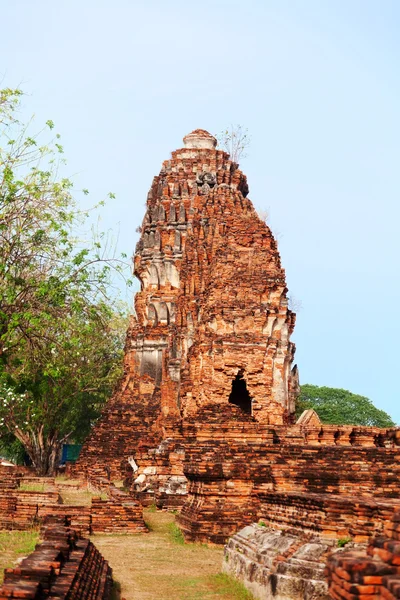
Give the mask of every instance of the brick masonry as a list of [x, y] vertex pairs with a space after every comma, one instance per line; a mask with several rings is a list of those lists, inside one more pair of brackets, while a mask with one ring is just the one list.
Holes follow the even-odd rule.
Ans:
[[36, 546], [35, 551], [26, 558], [21, 561], [17, 567], [4, 570], [4, 583], [0, 587], [0, 600], [8, 600], [12, 598], [17, 598], [29, 600], [44, 600], [48, 598], [63, 600], [110, 600], [112, 587], [112, 572], [108, 564], [95, 547], [88, 539], [82, 538], [76, 530], [68, 525], [66, 519], [56, 519], [53, 524], [45, 526], [41, 533], [42, 542]]
[[382, 534], [372, 538], [366, 550], [356, 551], [347, 551], [331, 555], [327, 561], [326, 574], [328, 581], [330, 597], [336, 600], [394, 600], [400, 598], [400, 511], [396, 511], [390, 520], [386, 521]]
[[216, 139], [203, 130], [196, 130], [184, 138], [184, 147], [172, 153], [172, 158], [164, 162], [159, 175], [154, 178], [147, 200], [146, 211], [134, 259], [134, 271], [142, 285], [135, 298], [135, 313], [127, 334], [124, 378], [85, 445], [74, 472], [94, 480], [99, 477], [118, 478], [126, 472], [127, 457], [143, 458], [165, 438], [178, 436], [182, 421], [204, 410], [209, 403], [222, 407], [237, 404], [257, 422], [276, 424], [290, 423], [293, 419], [298, 384], [297, 369], [292, 366], [295, 348], [290, 339], [296, 316], [289, 310], [285, 274], [282, 268], [276, 242], [268, 226], [258, 217], [248, 196], [247, 178], [224, 151], [215, 149]]
[[[57, 487], [53, 478], [37, 478], [31, 475], [27, 476], [17, 469], [8, 468], [6, 477], [0, 480], [0, 529], [19, 529], [24, 530], [41, 524], [49, 518], [68, 518], [72, 526], [83, 535], [112, 532], [125, 533], [131, 533], [148, 532], [143, 519], [143, 509], [140, 503], [129, 495], [111, 485], [107, 485], [107, 497], [101, 496], [93, 496], [90, 505], [75, 505], [63, 504]], [[26, 491], [18, 486], [28, 483], [39, 486], [46, 484], [46, 491]]]
[[[233, 422], [220, 426], [209, 422], [187, 424], [184, 472], [189, 481], [188, 498], [181, 511], [179, 521], [187, 539], [222, 543], [240, 527], [261, 519], [272, 526], [282, 529], [306, 530], [338, 538], [350, 535], [357, 541], [365, 541], [372, 533], [382, 530], [384, 522], [400, 504], [398, 486], [400, 463], [400, 447], [396, 445], [393, 432], [370, 428], [336, 428], [321, 426], [316, 430], [304, 430], [298, 426], [274, 428], [260, 424]], [[334, 437], [341, 440], [341, 445], [333, 443]]]
[[216, 140], [204, 130], [196, 130], [184, 138], [184, 147], [172, 153], [151, 185], [134, 261], [134, 271], [142, 286], [135, 298], [135, 309], [126, 338], [124, 377], [85, 444], [72, 473], [103, 489], [122, 477], [143, 505], [155, 500], [160, 507], [182, 507], [179, 521], [187, 539], [222, 543], [240, 528], [262, 518], [271, 528], [320, 535], [333, 539], [348, 536], [361, 543], [381, 532], [399, 506], [399, 474], [400, 442], [399, 431], [362, 427], [321, 425], [316, 414], [309, 412], [293, 423], [298, 386], [297, 368], [293, 364], [295, 348], [290, 338], [295, 324], [295, 314], [289, 309], [286, 282], [275, 239], [267, 225], [258, 217], [248, 196], [247, 178], [225, 152], [216, 149]]

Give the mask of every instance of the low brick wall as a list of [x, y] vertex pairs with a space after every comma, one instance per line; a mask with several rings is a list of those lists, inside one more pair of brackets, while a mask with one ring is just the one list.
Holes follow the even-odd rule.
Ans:
[[[183, 431], [188, 434], [185, 449], [184, 473], [189, 482], [187, 500], [178, 519], [187, 540], [192, 541], [223, 543], [240, 528], [261, 518], [275, 528], [294, 528], [307, 530], [337, 538], [350, 536], [357, 541], [366, 541], [370, 535], [381, 531], [384, 523], [400, 505], [400, 448], [394, 432], [373, 428], [339, 427], [322, 427], [304, 431], [297, 426], [270, 428], [256, 424], [253, 431], [248, 423], [234, 423], [218, 430], [214, 424], [194, 425]], [[265, 438], [265, 443], [259, 443], [260, 436]]]
[[112, 572], [108, 564], [95, 547], [88, 539], [81, 538], [76, 530], [66, 525], [53, 524], [44, 528], [42, 532], [43, 542], [36, 547], [35, 551], [26, 558], [17, 567], [4, 570], [4, 582], [0, 589], [0, 600], [8, 600], [12, 598], [23, 598], [27, 600], [44, 600], [48, 598], [63, 600], [109, 600], [112, 587]]
[[394, 511], [400, 507], [400, 501], [360, 497], [354, 500], [354, 497], [325, 494], [300, 493], [290, 492], [285, 493], [271, 492], [259, 494], [260, 504], [259, 514], [266, 524], [276, 529], [319, 534], [331, 538], [346, 538], [351, 537], [354, 542], [361, 543], [367, 542], [371, 535], [382, 533], [384, 527], [384, 523], [392, 518]]
[[109, 490], [110, 497], [106, 500], [94, 497], [92, 500], [91, 513], [91, 532], [95, 534], [98, 533], [131, 533], [148, 532], [148, 529], [143, 520], [143, 509], [141, 505], [125, 493], [112, 486]]
[[328, 581], [330, 597], [336, 600], [394, 600], [400, 598], [400, 511], [397, 511], [390, 520], [385, 523], [383, 535], [375, 536], [371, 541], [366, 551], [346, 551], [329, 556], [327, 561], [326, 574]]
[[93, 533], [131, 533], [146, 532], [147, 528], [143, 519], [143, 508], [140, 503], [131, 496], [111, 485], [107, 486], [107, 500], [94, 496], [91, 505], [70, 505], [61, 503], [61, 497], [54, 483], [54, 479], [29, 478], [29, 485], [45, 483], [51, 490], [42, 492], [25, 490], [18, 487], [21, 481], [26, 485], [27, 479], [16, 475], [10, 479], [11, 487], [7, 487], [6, 479], [0, 480], [3, 484], [0, 488], [0, 529], [17, 529], [24, 530], [44, 522], [50, 517], [61, 518], [67, 516], [72, 526], [83, 535], [89, 535]]
[[17, 487], [9, 488], [5, 487], [0, 490], [0, 529], [25, 529], [40, 521], [41, 517], [51, 513], [55, 504], [56, 506], [60, 499], [58, 492], [49, 491], [43, 492], [29, 491], [21, 490]]

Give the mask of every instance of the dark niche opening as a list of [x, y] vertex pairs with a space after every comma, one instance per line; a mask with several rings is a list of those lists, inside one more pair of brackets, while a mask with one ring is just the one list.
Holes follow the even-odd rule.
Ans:
[[245, 379], [243, 377], [243, 371], [241, 368], [235, 378], [232, 382], [232, 389], [231, 393], [229, 397], [229, 403], [235, 404], [237, 406], [244, 412], [251, 415], [252, 401], [248, 391]]

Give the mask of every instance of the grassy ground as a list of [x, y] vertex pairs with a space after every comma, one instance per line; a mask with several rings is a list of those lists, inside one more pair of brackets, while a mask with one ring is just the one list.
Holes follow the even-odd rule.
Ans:
[[18, 557], [25, 556], [31, 553], [34, 549], [39, 538], [39, 534], [37, 530], [32, 530], [28, 531], [0, 531], [0, 582], [3, 582], [3, 573], [4, 569], [13, 566]]
[[37, 483], [27, 483], [21, 482], [19, 488], [21, 491], [40, 492], [44, 492], [48, 490], [47, 486], [44, 484], [39, 482]]
[[58, 488], [62, 499], [63, 504], [68, 505], [73, 505], [90, 506], [92, 501], [93, 494], [86, 490], [78, 490], [66, 487], [68, 486], [62, 487], [61, 486]]
[[223, 553], [221, 547], [196, 544], [185, 544], [179, 530], [175, 524], [175, 517], [170, 514], [147, 509], [145, 513], [145, 519], [150, 529], [149, 534], [93, 536], [93, 541], [113, 568], [114, 578], [121, 584], [121, 597], [127, 600], [250, 600], [253, 598], [242, 585], [221, 572]]
[[107, 494], [103, 493], [95, 493], [81, 488], [79, 480], [68, 480], [62, 476], [56, 477], [56, 482], [60, 496], [61, 496], [63, 504], [68, 505], [77, 505], [90, 506], [94, 496], [100, 497], [103, 501], [107, 499]]

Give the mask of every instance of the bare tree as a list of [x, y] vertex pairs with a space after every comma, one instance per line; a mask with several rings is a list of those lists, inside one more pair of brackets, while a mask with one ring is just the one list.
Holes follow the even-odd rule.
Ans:
[[247, 154], [246, 150], [249, 146], [251, 142], [251, 138], [248, 133], [248, 130], [241, 125], [229, 125], [231, 126], [215, 135], [219, 146], [229, 153], [233, 162], [238, 163], [241, 158], [245, 158]]
[[302, 301], [297, 298], [293, 295], [289, 295], [288, 298], [288, 308], [292, 311], [296, 313], [300, 312], [303, 308]]
[[259, 217], [267, 226], [270, 218], [270, 214], [268, 209], [257, 209], [257, 213]]

